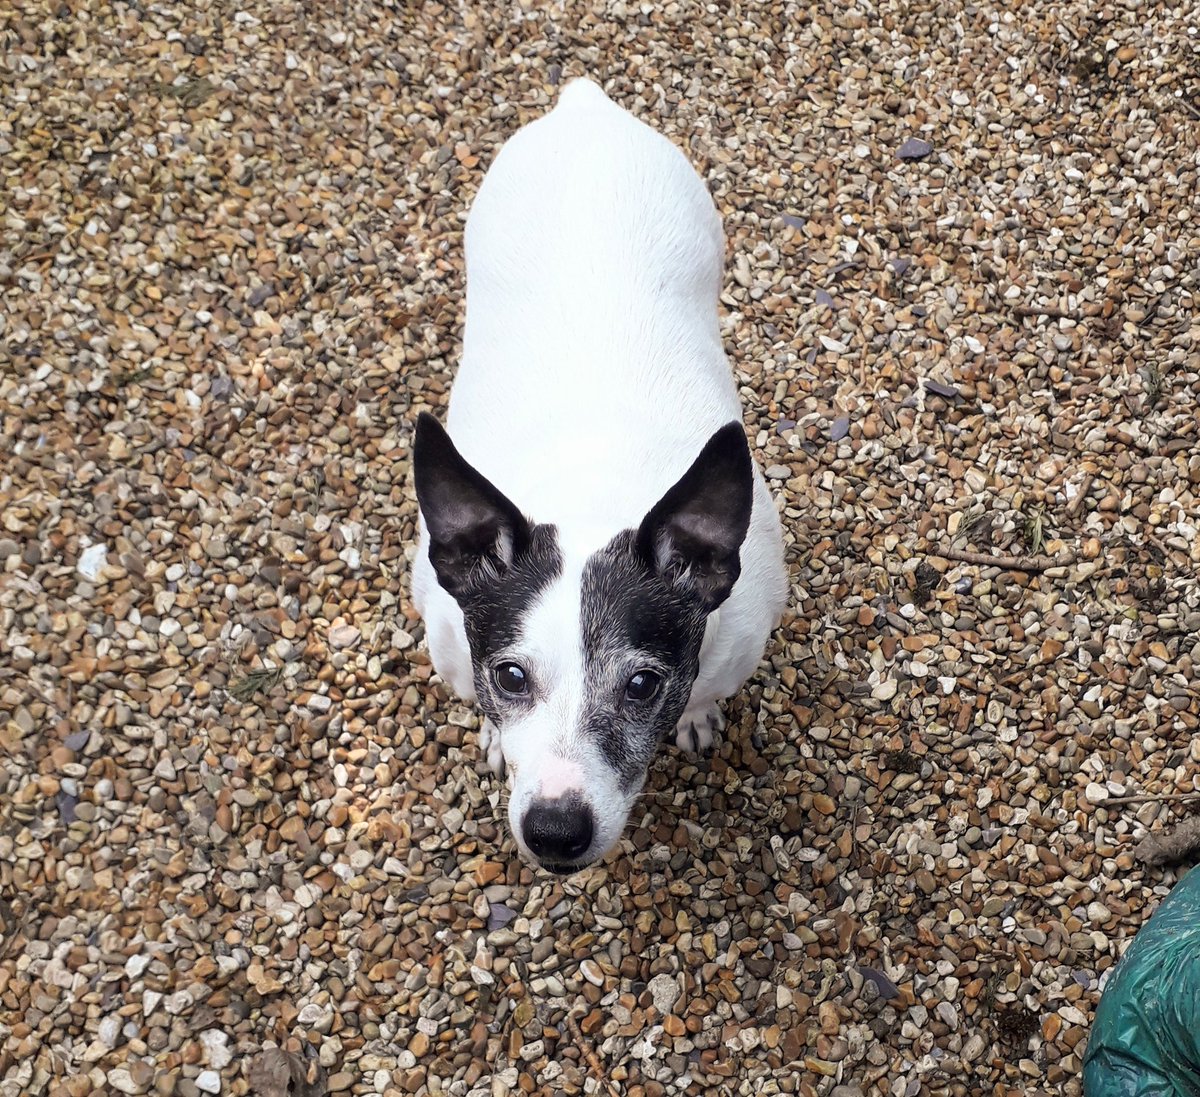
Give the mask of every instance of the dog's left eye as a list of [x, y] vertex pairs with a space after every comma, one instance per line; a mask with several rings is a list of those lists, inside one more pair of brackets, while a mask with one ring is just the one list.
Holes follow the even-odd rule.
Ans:
[[528, 679], [526, 673], [517, 663], [505, 663], [497, 667], [493, 673], [496, 682], [500, 689], [509, 694], [524, 694], [528, 688]]
[[652, 671], [640, 671], [632, 676], [626, 684], [625, 693], [626, 698], [632, 701], [641, 702], [648, 701], [657, 693], [660, 683], [660, 677]]

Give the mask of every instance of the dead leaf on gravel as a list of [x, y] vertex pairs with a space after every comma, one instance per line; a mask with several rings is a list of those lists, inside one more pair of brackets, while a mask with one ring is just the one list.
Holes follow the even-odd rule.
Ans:
[[278, 1047], [265, 1049], [253, 1058], [247, 1070], [247, 1078], [256, 1097], [323, 1097], [327, 1093], [325, 1071], [316, 1060], [306, 1063], [296, 1055]]
[[200, 105], [217, 90], [217, 86], [208, 79], [202, 77], [177, 83], [156, 82], [152, 85], [155, 93], [162, 97], [174, 97], [186, 108], [191, 109]]

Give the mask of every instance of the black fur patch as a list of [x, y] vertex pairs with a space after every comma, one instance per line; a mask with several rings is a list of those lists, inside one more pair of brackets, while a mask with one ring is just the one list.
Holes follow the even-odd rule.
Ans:
[[[682, 715], [699, 669], [699, 655], [708, 613], [700, 598], [677, 586], [670, 586], [650, 568], [636, 546], [636, 530], [626, 530], [588, 560], [581, 579], [581, 630], [586, 677], [583, 733], [597, 742], [606, 761], [613, 767], [628, 790], [641, 782], [662, 738], [672, 730]], [[633, 674], [648, 667], [661, 676], [662, 684], [653, 700], [639, 704], [625, 699], [625, 686]]]
[[502, 724], [503, 711], [513, 702], [501, 693], [492, 681], [490, 660], [493, 656], [514, 646], [520, 636], [525, 615], [538, 601], [541, 595], [562, 573], [562, 558], [557, 538], [557, 528], [552, 525], [536, 525], [531, 528], [528, 543], [524, 550], [500, 576], [484, 574], [457, 599], [463, 611], [465, 629], [472, 657], [476, 692], [481, 710], [498, 724]]
[[413, 447], [413, 473], [420, 509], [430, 536], [429, 557], [441, 586], [461, 603], [463, 594], [487, 578], [504, 572], [512, 559], [527, 552], [532, 534], [531, 524], [501, 491], [463, 458], [444, 427], [429, 413], [422, 412], [418, 418]]

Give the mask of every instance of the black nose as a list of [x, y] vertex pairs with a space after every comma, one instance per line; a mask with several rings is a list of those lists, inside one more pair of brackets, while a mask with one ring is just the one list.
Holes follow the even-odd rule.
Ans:
[[526, 813], [522, 825], [522, 833], [526, 846], [537, 859], [550, 868], [573, 866], [585, 855], [592, 843], [594, 829], [591, 809], [577, 801], [560, 799], [534, 802]]

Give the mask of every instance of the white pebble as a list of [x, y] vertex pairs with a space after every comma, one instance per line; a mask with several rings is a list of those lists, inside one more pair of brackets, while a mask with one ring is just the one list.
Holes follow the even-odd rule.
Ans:
[[183, 1013], [193, 1005], [193, 999], [191, 995], [188, 991], [184, 990], [175, 993], [167, 997], [165, 1001], [165, 1007], [169, 1013], [175, 1015]]
[[119, 1067], [107, 1072], [106, 1079], [109, 1085], [118, 1092], [126, 1094], [139, 1094], [142, 1090], [133, 1079], [127, 1067]]
[[872, 692], [872, 696], [877, 699], [886, 701], [892, 699], [897, 694], [897, 682], [893, 679], [885, 679], [873, 688]]
[[85, 578], [92, 582], [98, 581], [107, 561], [107, 546], [103, 544], [90, 545], [83, 551], [77, 564], [77, 570]]
[[215, 1029], [209, 1029], [200, 1034], [200, 1042], [205, 1051], [207, 1065], [219, 1071], [232, 1061], [232, 1052], [228, 1046], [228, 1036], [225, 1032]]
[[650, 992], [654, 1005], [662, 1015], [670, 1014], [679, 998], [680, 993], [676, 980], [671, 976], [664, 973], [654, 976], [650, 981], [647, 988]]
[[581, 973], [588, 982], [597, 987], [602, 987], [604, 982], [603, 973], [598, 964], [594, 961], [590, 959], [586, 959], [581, 962], [580, 967]]
[[327, 1008], [314, 1003], [310, 1003], [302, 1008], [296, 1018], [296, 1023], [305, 1026], [315, 1026], [325, 1020], [329, 1012]]
[[314, 905], [320, 893], [312, 886], [307, 884], [303, 884], [295, 889], [294, 894], [295, 902], [302, 908], [307, 909]]
[[111, 1048], [115, 1047], [121, 1030], [121, 1017], [116, 1014], [109, 1014], [102, 1019], [97, 1030], [97, 1037], [106, 1047]]
[[341, 625], [333, 628], [329, 631], [328, 638], [331, 647], [339, 649], [351, 647], [357, 643], [361, 637], [361, 633], [358, 628], [348, 625]]

